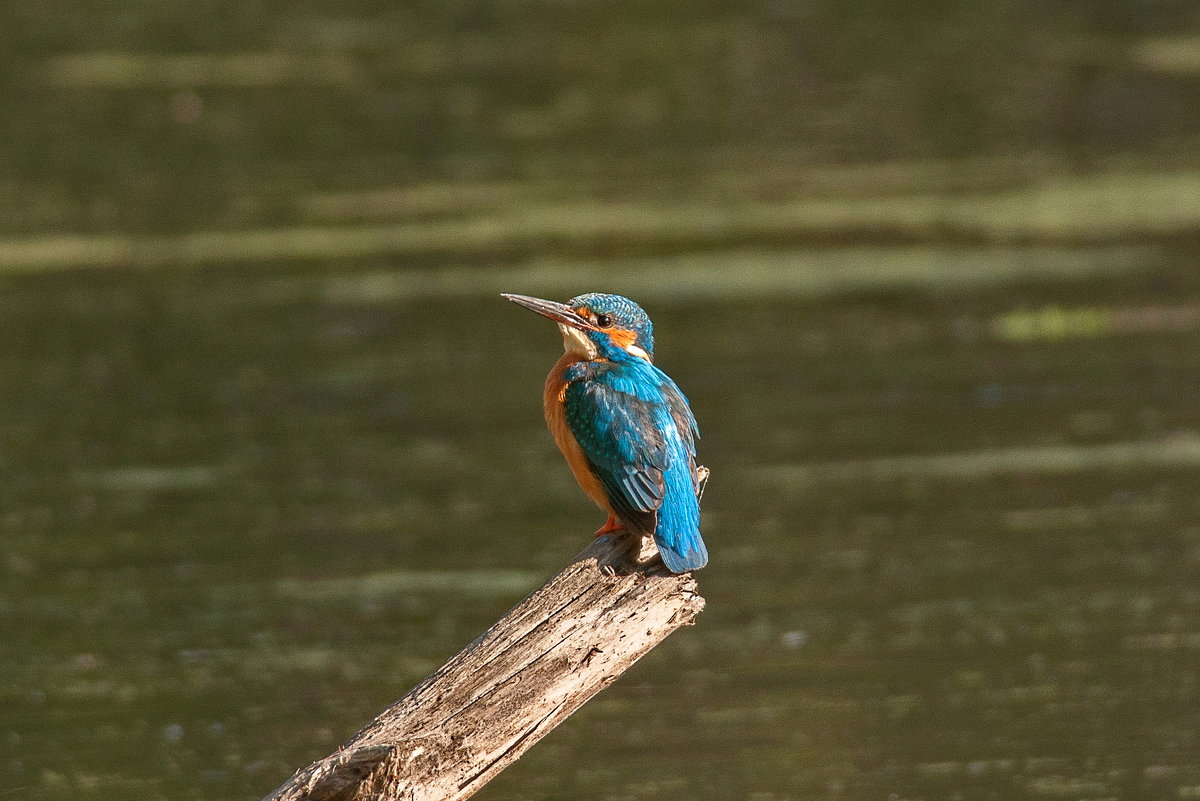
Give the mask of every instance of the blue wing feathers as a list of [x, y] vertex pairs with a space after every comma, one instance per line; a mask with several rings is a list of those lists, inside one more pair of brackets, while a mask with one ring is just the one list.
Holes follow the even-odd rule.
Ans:
[[665, 564], [674, 574], [701, 568], [707, 563], [708, 555], [699, 531], [699, 511], [693, 471], [688, 469], [675, 468], [666, 472], [664, 477], [669, 486], [668, 494], [681, 500], [677, 503], [665, 504], [660, 512], [655, 540]]
[[653, 535], [667, 568], [677, 573], [702, 567], [707, 561], [707, 552], [700, 536], [695, 473], [695, 440], [699, 432], [685, 397], [672, 380], [650, 363], [640, 361], [634, 364], [580, 362], [567, 371], [568, 386], [564, 400], [567, 422], [623, 525], [639, 533]]

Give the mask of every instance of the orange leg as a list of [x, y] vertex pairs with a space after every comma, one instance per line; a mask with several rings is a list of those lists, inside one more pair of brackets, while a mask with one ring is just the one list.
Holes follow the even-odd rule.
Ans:
[[605, 524], [595, 532], [595, 536], [599, 537], [615, 531], [623, 530], [623, 527], [614, 516], [610, 514]]

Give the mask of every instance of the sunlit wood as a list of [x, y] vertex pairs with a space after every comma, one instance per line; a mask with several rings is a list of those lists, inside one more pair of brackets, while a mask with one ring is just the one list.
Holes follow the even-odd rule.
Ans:
[[499, 622], [331, 754], [303, 769], [267, 797], [267, 801], [447, 801], [469, 797], [678, 627], [691, 624], [704, 605], [691, 574], [671, 575], [665, 571], [651, 542], [635, 543], [629, 537], [603, 537], [590, 544], [564, 570], [507, 613]]

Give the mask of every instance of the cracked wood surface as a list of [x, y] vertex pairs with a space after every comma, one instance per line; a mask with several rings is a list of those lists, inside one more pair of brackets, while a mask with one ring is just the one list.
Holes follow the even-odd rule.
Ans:
[[568, 567], [509, 611], [501, 620], [326, 758], [297, 772], [263, 801], [445, 801], [468, 798], [674, 630], [691, 623], [704, 605], [691, 574], [671, 575], [664, 570], [652, 544], [629, 536], [599, 538], [577, 556]]

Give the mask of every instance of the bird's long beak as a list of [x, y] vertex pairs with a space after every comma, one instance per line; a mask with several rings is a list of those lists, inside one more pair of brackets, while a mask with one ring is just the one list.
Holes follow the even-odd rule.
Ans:
[[594, 326], [568, 306], [562, 303], [516, 294], [502, 293], [502, 297], [548, 318], [560, 324], [583, 330], [596, 330]]

